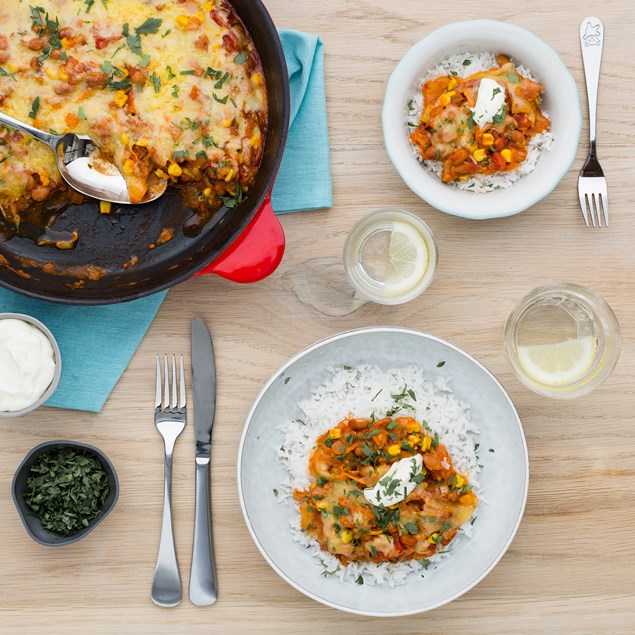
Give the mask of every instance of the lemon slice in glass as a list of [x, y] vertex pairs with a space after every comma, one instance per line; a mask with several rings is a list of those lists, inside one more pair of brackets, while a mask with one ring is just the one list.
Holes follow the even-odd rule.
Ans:
[[582, 338], [570, 339], [560, 343], [523, 346], [518, 346], [518, 359], [526, 374], [535, 381], [541, 384], [551, 386], [560, 386], [572, 384], [581, 379], [587, 374], [594, 362], [596, 345], [595, 336], [587, 336]]
[[394, 295], [405, 293], [414, 288], [421, 282], [427, 270], [429, 257], [426, 243], [423, 237], [415, 228], [408, 224], [396, 221], [392, 225], [389, 248], [390, 271], [386, 278], [385, 285], [385, 292]]

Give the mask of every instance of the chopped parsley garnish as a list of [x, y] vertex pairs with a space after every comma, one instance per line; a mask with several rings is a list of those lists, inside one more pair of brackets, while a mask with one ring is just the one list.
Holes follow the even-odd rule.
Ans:
[[246, 52], [242, 51], [234, 58], [234, 62], [239, 65], [242, 65], [246, 62], [249, 57], [249, 53], [244, 53]]
[[229, 96], [230, 95], [225, 95], [224, 99], [223, 97], [222, 99], [217, 96], [216, 93], [213, 93], [213, 97], [215, 101], [222, 104], [226, 104], [228, 100]]
[[439, 368], [440, 368], [444, 366], [446, 362], [445, 361], [441, 361], [436, 365], [438, 369]]
[[404, 526], [408, 533], [412, 535], [416, 535], [419, 533], [419, 529], [416, 523], [414, 522], [409, 522], [404, 524]]
[[507, 113], [507, 109], [506, 104], [503, 104], [492, 120], [493, 123], [497, 125], [503, 123], [505, 119]]
[[471, 65], [471, 60], [467, 59], [466, 59], [462, 62], [462, 66], [466, 67], [470, 65]]
[[362, 576], [363, 575], [359, 575], [355, 581], [355, 583], [359, 585], [363, 585], [364, 584], [364, 580]]
[[123, 25], [122, 35], [126, 38], [130, 50], [137, 55], [142, 56], [141, 35], [154, 34], [158, 32], [163, 20], [158, 18], [149, 17], [139, 26], [134, 29], [134, 35], [130, 33], [128, 22]]
[[81, 120], [86, 120], [87, 118], [86, 114], [83, 108], [84, 107], [79, 106], [78, 111], [77, 117]]
[[168, 76], [168, 80], [170, 80], [176, 77], [176, 75], [172, 70], [171, 66], [167, 65], [169, 66], [166, 66], [166, 71]]
[[206, 152], [204, 150], [200, 150], [196, 155], [195, 157], [196, 159], [200, 159], [206, 161], [208, 160], [208, 156]]
[[196, 71], [192, 69], [187, 69], [189, 70], [182, 71], [178, 74], [183, 75], [194, 75]]
[[15, 72], [8, 72], [8, 71], [1, 67], [0, 68], [0, 76], [3, 77], [10, 77], [14, 79], [14, 81], [18, 82], [17, 81], [14, 76], [16, 75], [17, 71]]
[[237, 181], [236, 186], [236, 192], [233, 197], [228, 195], [222, 196], [223, 203], [226, 207], [231, 208], [237, 207], [243, 200], [243, 192], [239, 181]]
[[511, 72], [507, 72], [507, 76], [508, 80], [512, 83], [519, 83], [522, 81], [516, 73], [509, 71]]
[[173, 87], [172, 93], [171, 93], [173, 97], [178, 98], [179, 96], [179, 89], [178, 85], [174, 84]]
[[38, 95], [32, 103], [31, 110], [28, 115], [30, 119], [35, 119], [39, 110], [40, 106], [40, 98]]
[[272, 488], [274, 489], [272, 490], [275, 496], [278, 497], [279, 493], [279, 492], [276, 488]]
[[174, 159], [178, 159], [187, 157], [188, 155], [188, 151], [186, 150], [175, 150], [172, 155]]
[[214, 85], [215, 90], [216, 89], [221, 89], [224, 83], [230, 78], [230, 74], [229, 72], [225, 72], [218, 80]]
[[161, 80], [159, 76], [153, 71], [149, 78], [154, 87], [155, 93], [159, 93], [161, 86]]

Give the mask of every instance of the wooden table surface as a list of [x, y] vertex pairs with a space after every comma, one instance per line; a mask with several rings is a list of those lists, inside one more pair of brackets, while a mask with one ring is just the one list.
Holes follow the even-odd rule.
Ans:
[[[282, 220], [289, 244], [280, 269], [263, 283], [243, 287], [207, 275], [173, 288], [101, 415], [45, 409], [16, 420], [3, 420], [0, 453], [0, 633], [347, 633], [633, 633], [635, 614], [635, 439], [633, 433], [635, 366], [635, 295], [631, 277], [635, 264], [635, 163], [634, 159], [635, 109], [632, 97], [635, 67], [632, 27], [635, 5], [622, 0], [582, 3], [571, 0], [524, 3], [462, 1], [445, 10], [446, 3], [371, 0], [310, 1], [267, 0], [276, 25], [321, 34], [326, 56], [326, 81], [335, 205], [333, 209], [287, 215]], [[531, 476], [526, 514], [508, 553], [484, 581], [457, 601], [424, 615], [388, 621], [354, 616], [319, 605], [290, 587], [270, 569], [250, 539], [237, 500], [235, 470], [238, 441], [248, 409], [263, 383], [285, 360], [314, 341], [343, 330], [372, 325], [397, 325], [426, 331], [455, 343], [484, 363], [508, 389], [523, 422], [529, 448]], [[608, 178], [611, 201], [611, 228], [599, 230], [585, 229], [577, 203], [576, 178], [586, 151], [586, 123], [575, 166], [549, 198], [521, 215], [498, 221], [472, 222], [438, 213], [413, 195], [396, 175], [383, 148], [380, 117], [384, 88], [394, 66], [413, 43], [445, 22], [491, 16], [531, 29], [558, 51], [577, 81], [587, 113], [578, 37], [579, 22], [590, 13], [603, 19], [606, 34], [601, 85], [598, 128], [600, 158]], [[221, 599], [213, 608], [196, 608], [186, 599], [175, 609], [160, 609], [148, 597], [159, 538], [162, 503], [162, 442], [152, 423], [155, 353], [183, 351], [189, 361], [189, 323], [192, 316], [203, 316], [212, 330], [217, 354], [219, 390], [212, 465], [214, 526]], [[617, 368], [605, 384], [589, 396], [569, 402], [550, 401], [526, 390], [513, 375], [503, 351], [503, 325], [514, 304], [535, 285], [562, 280], [581, 283], [601, 294], [615, 310], [623, 330], [622, 354]], [[16, 467], [30, 448], [51, 438], [69, 438], [97, 445], [107, 453], [118, 470], [122, 491], [114, 512], [86, 540], [62, 549], [41, 548], [24, 532], [11, 500], [10, 483]], [[433, 286], [421, 298], [400, 307], [351, 304], [338, 261], [348, 229], [368, 211], [392, 204], [419, 213], [431, 226], [439, 242], [440, 264]], [[193, 427], [190, 423], [177, 444], [174, 471], [175, 533], [183, 580], [189, 579], [194, 497]]]

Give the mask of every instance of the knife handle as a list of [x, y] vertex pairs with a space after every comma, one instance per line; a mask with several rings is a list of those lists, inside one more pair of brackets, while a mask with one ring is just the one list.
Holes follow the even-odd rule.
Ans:
[[217, 581], [214, 557], [210, 507], [210, 497], [209, 458], [196, 458], [196, 482], [194, 532], [192, 557], [189, 592], [189, 598], [194, 605], [201, 606], [211, 606], [217, 601]]

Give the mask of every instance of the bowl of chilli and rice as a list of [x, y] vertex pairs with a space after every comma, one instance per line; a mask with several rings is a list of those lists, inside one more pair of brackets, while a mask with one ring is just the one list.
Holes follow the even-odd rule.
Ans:
[[[523, 514], [528, 488], [528, 455], [521, 423], [512, 403], [500, 384], [479, 362], [451, 344], [427, 334], [399, 328], [379, 327], [346, 332], [316, 343], [289, 360], [264, 386], [248, 415], [238, 454], [238, 483], [241, 506], [251, 536], [267, 562], [288, 583], [306, 595], [328, 606], [361, 615], [392, 616], [413, 614], [433, 609], [457, 598], [482, 580], [503, 556], [515, 534]], [[399, 421], [419, 421], [422, 425], [422, 438], [432, 439], [432, 447], [447, 449], [456, 471], [477, 506], [451, 539], [424, 556], [374, 558], [373, 536], [351, 523], [353, 510], [348, 498], [323, 510], [326, 521], [336, 514], [338, 538], [353, 533], [353, 543], [369, 546], [368, 559], [338, 551], [329, 554], [306, 522], [302, 491], [318, 492], [328, 479], [315, 480], [310, 466], [321, 442], [340, 426], [344, 431], [341, 441], [353, 441], [344, 424], [352, 417], [370, 417], [377, 427], [385, 415], [392, 419], [387, 429], [394, 433]], [[402, 505], [373, 506], [362, 504], [379, 515], [402, 513], [391, 528], [396, 546], [420, 530], [405, 518]], [[364, 453], [382, 433], [371, 428], [362, 436]], [[433, 521], [423, 507], [424, 518], [414, 518], [420, 528]], [[437, 524], [432, 537], [442, 531]], [[448, 491], [444, 480], [437, 485]], [[361, 490], [354, 494], [364, 501]], [[412, 449], [405, 440], [401, 447]]]
[[[577, 87], [570, 73], [556, 52], [533, 33], [514, 25], [493, 20], [478, 20], [455, 23], [440, 28], [418, 42], [406, 53], [393, 72], [387, 86], [382, 115], [384, 140], [389, 157], [400, 175], [413, 192], [440, 211], [471, 219], [486, 219], [510, 216], [523, 211], [546, 197], [567, 173], [575, 158], [581, 130], [581, 114]], [[423, 106], [422, 88], [427, 82], [443, 75], [460, 81], [500, 64], [500, 58], [508, 62], [513, 71], [507, 74], [515, 82], [531, 83], [542, 88], [534, 104], [547, 119], [549, 125], [520, 142], [527, 145], [521, 161], [510, 170], [481, 175], [464, 175], [449, 182], [441, 180], [442, 162], [432, 155], [425, 159], [420, 148], [412, 140], [412, 133], [420, 123]], [[476, 165], [481, 145], [467, 145], [469, 158]], [[513, 125], [500, 130], [509, 137]], [[513, 103], [507, 114], [509, 122], [516, 123], [511, 119]], [[486, 152], [486, 165], [493, 156]], [[506, 93], [510, 103], [511, 86]], [[469, 120], [470, 134], [474, 124]], [[465, 112], [472, 110], [465, 104]]]

